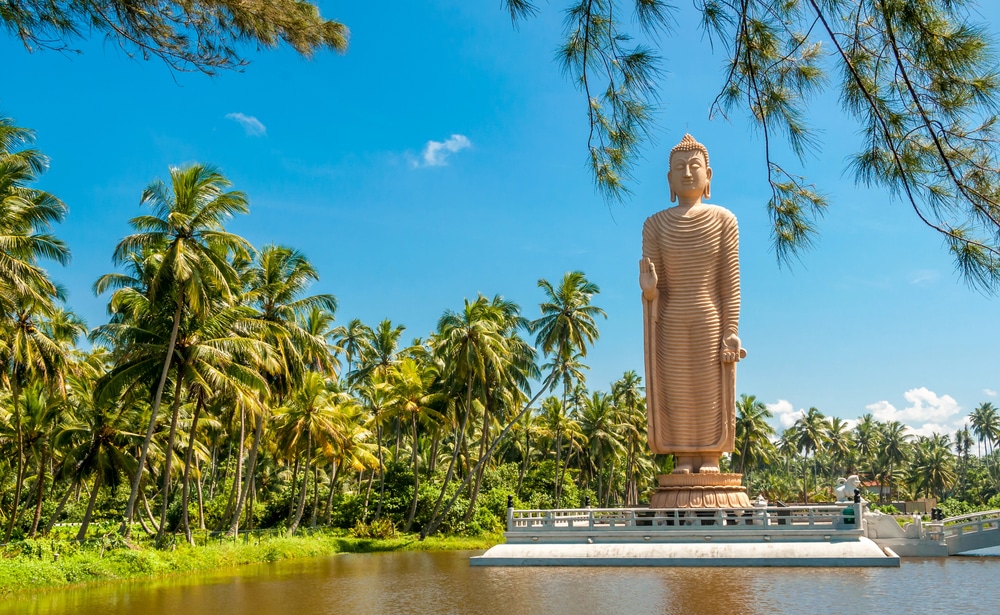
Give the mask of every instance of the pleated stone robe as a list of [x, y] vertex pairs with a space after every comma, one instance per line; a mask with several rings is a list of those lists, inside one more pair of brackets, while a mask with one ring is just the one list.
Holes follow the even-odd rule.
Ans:
[[722, 339], [738, 333], [740, 294], [737, 220], [730, 211], [715, 205], [699, 204], [686, 211], [676, 208], [665, 209], [649, 217], [643, 226], [642, 256], [653, 261], [658, 278], [657, 311], [645, 319], [646, 373], [649, 444], [653, 453], [696, 454], [717, 454], [734, 451], [735, 418], [735, 364], [722, 364], [720, 354]]

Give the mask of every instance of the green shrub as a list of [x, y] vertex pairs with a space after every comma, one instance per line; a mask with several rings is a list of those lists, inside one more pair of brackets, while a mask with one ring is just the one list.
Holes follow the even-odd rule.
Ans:
[[364, 539], [388, 539], [396, 537], [396, 526], [389, 518], [381, 518], [368, 523], [359, 520], [349, 533], [354, 537]]

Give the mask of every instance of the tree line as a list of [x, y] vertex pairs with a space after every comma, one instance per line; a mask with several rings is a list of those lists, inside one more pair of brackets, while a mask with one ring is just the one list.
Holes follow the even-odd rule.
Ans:
[[[0, 119], [0, 309], [2, 313], [0, 428], [0, 513], [4, 539], [42, 534], [59, 521], [78, 522], [82, 540], [95, 519], [117, 522], [126, 538], [139, 528], [162, 542], [170, 533], [206, 529], [236, 533], [240, 527], [279, 526], [293, 534], [303, 523], [368, 523], [391, 514], [404, 530], [495, 529], [503, 509], [479, 513], [485, 488], [500, 480], [498, 466], [515, 468], [512, 488], [527, 489], [545, 472], [530, 463], [555, 450], [551, 479], [577, 476], [572, 468], [586, 467], [598, 499], [637, 502], [645, 490], [640, 379], [630, 371], [612, 391], [579, 399], [587, 352], [599, 336], [596, 320], [605, 313], [590, 302], [600, 289], [579, 272], [569, 272], [559, 282], [538, 281], [543, 297], [537, 318], [529, 319], [518, 305], [500, 296], [466, 299], [459, 309], [445, 310], [433, 332], [404, 344], [404, 326], [385, 320], [370, 327], [358, 320], [337, 326], [335, 296], [308, 292], [320, 276], [307, 257], [289, 245], [254, 246], [225, 227], [232, 218], [249, 213], [249, 200], [214, 167], [199, 164], [170, 170], [168, 179], [153, 181], [141, 194], [142, 213], [129, 221], [132, 231], [112, 250], [116, 270], [99, 277], [92, 290], [108, 300], [109, 322], [91, 329], [65, 305], [63, 293], [40, 263], [46, 259], [66, 262], [70, 250], [50, 229], [65, 217], [67, 207], [55, 196], [32, 187], [47, 164], [43, 155], [30, 148], [32, 133]], [[593, 423], [579, 434], [566, 426], [571, 406]], [[554, 504], [578, 504], [578, 497], [551, 487]], [[624, 442], [628, 450], [622, 463], [612, 457]]]
[[778, 433], [768, 421], [774, 415], [754, 396], [742, 395], [737, 403], [736, 449], [731, 458], [731, 468], [745, 474], [745, 481], [752, 493], [762, 493], [772, 500], [791, 501], [830, 500], [835, 479], [853, 474], [862, 477], [880, 504], [887, 505], [894, 501], [931, 497], [941, 500], [953, 500], [958, 507], [1000, 507], [1000, 466], [995, 446], [1000, 440], [1000, 410], [991, 402], [983, 402], [971, 412], [965, 425], [953, 434], [915, 435], [900, 421], [879, 421], [870, 414], [862, 415], [851, 428], [844, 419], [826, 416], [814, 406], [802, 413], [792, 426]]
[[[309, 292], [320, 276], [307, 257], [289, 245], [256, 246], [225, 229], [229, 220], [249, 213], [249, 199], [211, 165], [169, 169], [169, 178], [152, 182], [140, 195], [142, 211], [112, 252], [116, 270], [99, 277], [92, 289], [108, 301], [109, 321], [91, 329], [66, 305], [64, 293], [41, 263], [68, 261], [69, 249], [51, 230], [68, 211], [56, 196], [34, 187], [47, 163], [31, 145], [33, 134], [5, 118], [0, 120], [0, 530], [4, 540], [47, 534], [56, 523], [79, 523], [76, 536], [85, 540], [96, 521], [104, 531], [149, 535], [159, 543], [202, 530], [236, 534], [242, 528], [280, 528], [292, 534], [304, 525], [365, 529], [377, 524], [422, 533], [495, 531], [502, 528], [508, 494], [525, 507], [634, 506], [647, 502], [657, 474], [672, 470], [672, 458], [648, 454], [644, 392], [640, 376], [628, 370], [605, 391], [588, 389], [585, 362], [604, 313], [593, 301], [600, 289], [580, 272], [569, 272], [556, 282], [540, 279], [541, 301], [534, 319], [506, 298], [478, 296], [443, 312], [434, 331], [405, 343], [405, 326], [393, 322], [336, 324], [337, 298]], [[770, 412], [755, 397], [743, 395], [738, 404], [736, 449], [724, 469], [745, 473], [750, 491], [777, 500], [825, 500], [834, 477], [855, 472], [887, 488], [884, 500], [921, 495], [951, 496], [981, 504], [997, 494], [996, 442], [1000, 439], [1000, 418], [993, 404], [980, 405], [954, 441], [945, 435], [913, 438], [899, 422], [880, 423], [867, 415], [853, 428], [812, 408], [780, 436], [769, 424]]]

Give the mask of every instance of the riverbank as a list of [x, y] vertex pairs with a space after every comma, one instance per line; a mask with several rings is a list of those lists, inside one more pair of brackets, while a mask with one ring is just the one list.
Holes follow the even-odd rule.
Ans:
[[43, 539], [18, 542], [0, 548], [0, 597], [18, 593], [95, 583], [143, 579], [218, 570], [251, 564], [352, 553], [399, 551], [475, 550], [486, 549], [502, 541], [502, 535], [490, 535], [478, 537], [454, 536], [433, 536], [421, 542], [416, 535], [402, 535], [387, 539], [367, 539], [329, 533], [317, 533], [310, 536], [257, 535], [196, 546], [181, 543], [167, 550], [110, 540], [90, 541], [82, 545], [73, 541]]

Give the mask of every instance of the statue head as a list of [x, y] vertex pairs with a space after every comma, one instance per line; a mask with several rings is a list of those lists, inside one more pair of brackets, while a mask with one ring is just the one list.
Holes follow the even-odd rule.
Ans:
[[676, 202], [678, 195], [694, 198], [710, 198], [710, 184], [712, 175], [707, 148], [702, 144], [698, 142], [689, 134], [685, 134], [681, 142], [671, 149], [667, 177], [670, 188], [670, 202]]

